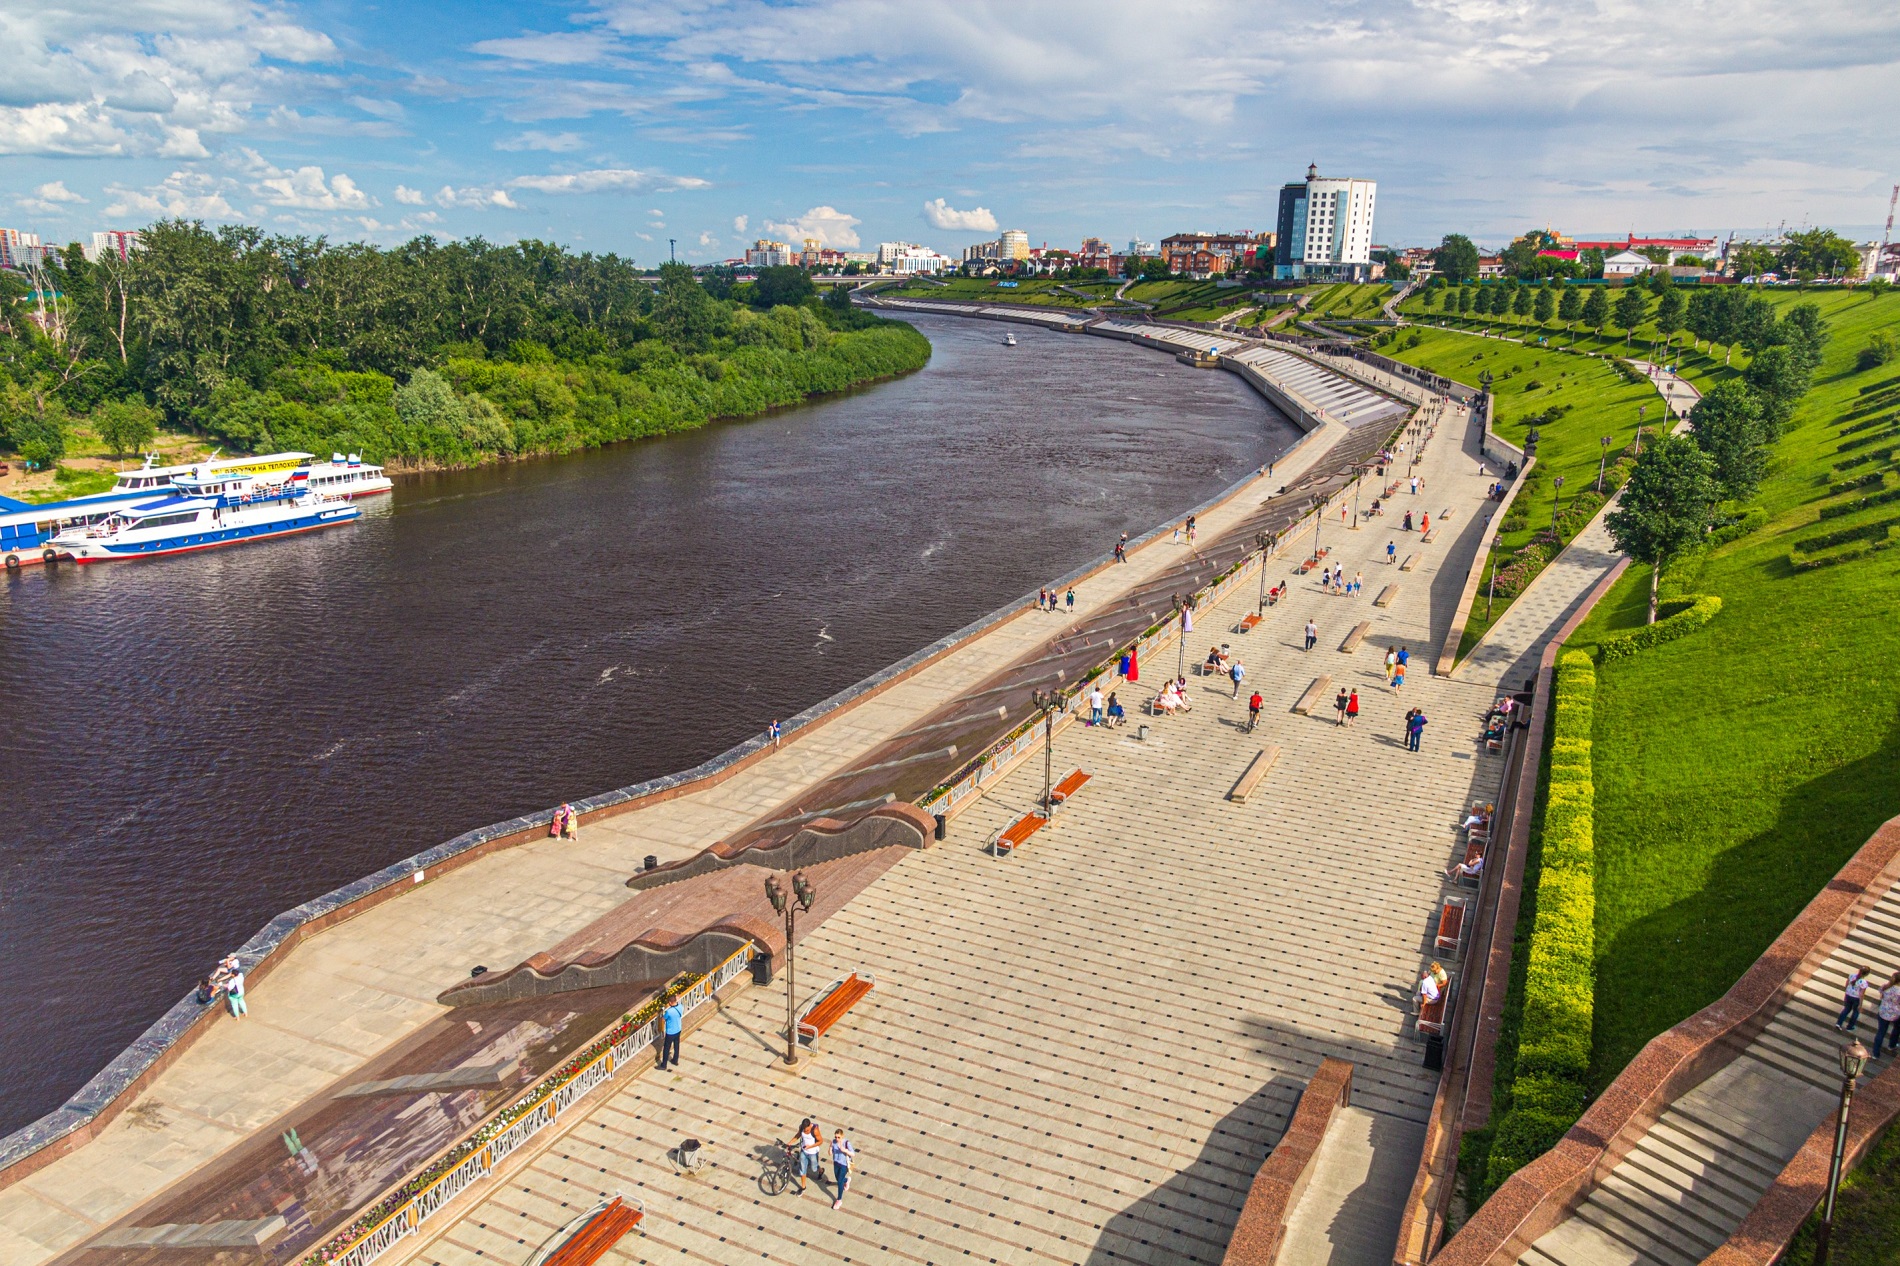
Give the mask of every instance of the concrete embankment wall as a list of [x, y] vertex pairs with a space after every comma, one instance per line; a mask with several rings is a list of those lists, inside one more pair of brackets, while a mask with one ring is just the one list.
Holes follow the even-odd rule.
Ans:
[[[0, 1140], [0, 1187], [7, 1186], [85, 1144], [224, 1015], [220, 1007], [201, 1006], [189, 992], [61, 1107]], [[549, 809], [469, 831], [277, 915], [235, 952], [253, 986], [282, 963], [300, 942], [480, 858], [547, 835], [554, 811]], [[834, 719], [1031, 609], [1031, 595], [1026, 594], [789, 719], [782, 728], [785, 741]], [[709, 788], [771, 754], [770, 744], [763, 737], [750, 739], [694, 767], [572, 802], [583, 818], [623, 813]], [[1304, 407], [1289, 408], [1268, 396], [1308, 433], [1277, 461], [1284, 468], [1323, 451], [1345, 428], [1319, 422]], [[1257, 486], [1252, 472], [1213, 497], [1129, 542], [1134, 552], [1169, 534], [1172, 525], [1186, 514], [1205, 515]], [[1100, 556], [1054, 581], [1062, 589], [1114, 565], [1111, 556]], [[1241, 374], [1258, 388], [1264, 380], [1259, 374]]]

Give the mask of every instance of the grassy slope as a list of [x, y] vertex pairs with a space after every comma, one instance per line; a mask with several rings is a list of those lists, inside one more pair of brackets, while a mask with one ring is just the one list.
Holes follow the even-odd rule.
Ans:
[[[1557, 405], [1571, 408], [1557, 423], [1540, 425], [1539, 464], [1542, 476], [1520, 493], [1517, 504], [1526, 507], [1528, 526], [1499, 536], [1498, 559], [1528, 542], [1538, 528], [1548, 528], [1558, 494], [1553, 477], [1565, 477], [1564, 498], [1594, 483], [1602, 450], [1598, 437], [1615, 435], [1610, 458], [1634, 439], [1639, 407], [1648, 405], [1647, 423], [1655, 423], [1661, 408], [1661, 398], [1648, 383], [1626, 383], [1603, 360], [1451, 331], [1423, 329], [1418, 346], [1403, 349], [1396, 342], [1383, 353], [1474, 386], [1481, 371], [1491, 371], [1497, 415], [1493, 429], [1505, 439], [1522, 447], [1529, 426], [1524, 419]], [[1510, 605], [1501, 599], [1492, 603], [1490, 620], [1486, 620], [1483, 588], [1476, 597], [1461, 649], [1468, 649]]]
[[1342, 283], [1322, 288], [1316, 295], [1309, 306], [1308, 315], [1366, 319], [1375, 319], [1382, 316], [1381, 307], [1394, 293], [1393, 287], [1384, 283], [1374, 283], [1359, 285]]
[[[1900, 558], [1890, 551], [1815, 572], [1795, 573], [1789, 563], [1789, 539], [1811, 533], [1830, 479], [1840, 416], [1860, 401], [1859, 388], [1893, 377], [1898, 367], [1854, 373], [1854, 357], [1874, 329], [1900, 330], [1900, 294], [1770, 292], [1779, 303], [1818, 302], [1831, 324], [1834, 340], [1760, 495], [1774, 519], [1758, 533], [1723, 547], [1675, 579], [1691, 591], [1722, 595], [1723, 613], [1703, 632], [1603, 666], [1595, 717], [1598, 973], [1593, 1081], [1600, 1088], [1653, 1036], [1722, 995], [1882, 820], [1900, 810], [1900, 622]], [[1642, 620], [1647, 570], [1632, 571], [1578, 633], [1579, 646]], [[1891, 505], [1828, 521], [1830, 530], [1892, 515]]]

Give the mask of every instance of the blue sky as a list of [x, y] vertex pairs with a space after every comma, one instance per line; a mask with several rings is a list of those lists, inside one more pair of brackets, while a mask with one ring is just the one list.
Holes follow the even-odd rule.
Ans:
[[171, 214], [388, 243], [416, 235], [547, 238], [655, 263], [672, 237], [688, 260], [724, 259], [760, 235], [854, 247], [900, 238], [951, 250], [1014, 226], [1056, 246], [1198, 229], [1271, 227], [1276, 187], [1316, 161], [1323, 171], [1379, 180], [1378, 239], [1413, 244], [1463, 230], [1490, 244], [1546, 222], [1569, 232], [1771, 230], [1783, 220], [1875, 234], [1900, 171], [1900, 6], [1889, 3], [1545, 3], [1540, 0], [1310, 3], [924, 0], [601, 0], [595, 3], [259, 3], [231, 0], [0, 0], [0, 223], [62, 241]]

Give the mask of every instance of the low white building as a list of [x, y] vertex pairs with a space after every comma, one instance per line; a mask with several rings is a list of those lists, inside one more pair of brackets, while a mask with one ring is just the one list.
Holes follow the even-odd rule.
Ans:
[[1646, 256], [1633, 251], [1624, 250], [1605, 257], [1603, 275], [1605, 280], [1624, 280], [1644, 274], [1656, 268], [1657, 264]]
[[956, 262], [930, 248], [912, 245], [881, 262], [888, 270], [900, 275], [935, 274], [955, 268]]

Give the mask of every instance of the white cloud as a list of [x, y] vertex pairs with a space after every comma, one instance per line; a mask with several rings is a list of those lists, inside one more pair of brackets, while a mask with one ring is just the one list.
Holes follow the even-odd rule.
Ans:
[[518, 37], [483, 40], [471, 46], [476, 53], [511, 61], [550, 65], [579, 65], [608, 60], [617, 46], [617, 41], [601, 32], [582, 33], [529, 33]]
[[765, 230], [797, 246], [807, 238], [815, 239], [819, 245], [834, 248], [854, 248], [861, 244], [855, 229], [862, 220], [827, 205], [811, 208], [802, 215], [790, 221], [764, 220], [763, 225]]
[[109, 217], [133, 215], [216, 219], [233, 218], [236, 214], [224, 195], [235, 190], [236, 182], [226, 178], [216, 178], [200, 171], [180, 170], [172, 172], [163, 182], [140, 189], [133, 189], [117, 184], [108, 184], [105, 192], [114, 199], [103, 211]]
[[406, 205], [424, 205], [426, 200], [425, 195], [419, 190], [413, 189], [399, 183], [395, 188], [394, 195], [397, 202]]
[[435, 194], [435, 202], [442, 207], [496, 208], [518, 209], [518, 205], [503, 188], [468, 187], [457, 189], [445, 183]]
[[22, 107], [0, 107], [0, 154], [33, 154], [110, 156], [121, 155], [136, 147], [136, 137], [121, 126], [112, 113], [94, 102], [75, 103], [45, 103]]
[[553, 134], [535, 130], [527, 130], [514, 137], [496, 141], [495, 148], [508, 151], [536, 150], [560, 153], [573, 151], [583, 147], [584, 141], [578, 133], [567, 131]]
[[718, 244], [720, 239], [716, 237], [709, 231], [702, 231], [699, 235], [698, 240], [698, 244], [703, 247], [710, 247]]
[[734, 232], [742, 234], [747, 231], [749, 220], [747, 215], [739, 215], [734, 217], [732, 221]]
[[65, 207], [71, 204], [87, 204], [88, 199], [67, 189], [63, 181], [57, 180], [37, 186], [31, 196], [23, 196], [17, 199], [18, 205], [30, 212], [46, 215], [62, 214]]
[[607, 191], [628, 192], [643, 192], [706, 188], [710, 183], [697, 177], [675, 177], [629, 169], [595, 169], [578, 172], [518, 176], [506, 183], [512, 188], [522, 188], [550, 194], [581, 194]]
[[317, 166], [306, 166], [261, 179], [253, 190], [268, 203], [275, 206], [330, 211], [363, 209], [371, 206], [371, 200], [347, 174], [338, 173], [326, 182], [324, 170]]
[[940, 197], [924, 204], [923, 210], [924, 218], [934, 228], [947, 231], [972, 232], [995, 232], [998, 228], [998, 223], [991, 211], [982, 207], [975, 207], [968, 210], [959, 210], [949, 207], [944, 198]]

